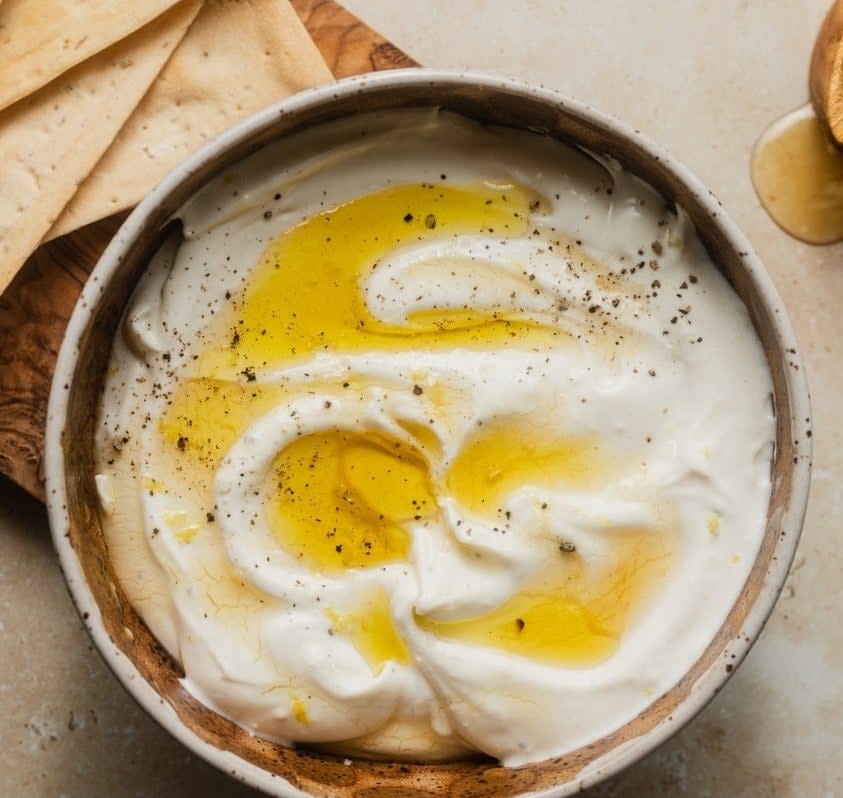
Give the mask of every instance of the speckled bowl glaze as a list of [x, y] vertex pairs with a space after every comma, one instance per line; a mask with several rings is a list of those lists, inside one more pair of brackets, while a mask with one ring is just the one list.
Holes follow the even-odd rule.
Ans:
[[[298, 95], [266, 109], [223, 134], [186, 161], [140, 204], [116, 235], [91, 276], [72, 317], [60, 352], [49, 405], [45, 462], [49, 511], [54, 539], [72, 597], [102, 656], [135, 699], [180, 742], [225, 772], [274, 796], [331, 796], [337, 798], [444, 795], [504, 798], [523, 795], [567, 796], [579, 792], [640, 759], [686, 724], [719, 690], [756, 639], [782, 587], [799, 538], [808, 496], [811, 454], [809, 396], [796, 343], [779, 296], [751, 246], [715, 198], [686, 168], [624, 124], [547, 90], [487, 76], [424, 70], [402, 70], [351, 79]], [[445, 764], [412, 764], [348, 760], [300, 748], [288, 748], [254, 737], [200, 703], [181, 686], [181, 666], [162, 648], [127, 601], [115, 577], [103, 537], [93, 476], [95, 412], [113, 337], [131, 291], [177, 209], [212, 176], [265, 145], [313, 125], [358, 112], [411, 106], [439, 106], [485, 122], [530, 130], [609, 155], [658, 189], [668, 202], [685, 208], [713, 259], [745, 303], [762, 342], [772, 375], [777, 432], [771, 496], [764, 539], [740, 596], [710, 644], [680, 682], [627, 724], [592, 744], [553, 759], [515, 769], [504, 768], [485, 758]]]

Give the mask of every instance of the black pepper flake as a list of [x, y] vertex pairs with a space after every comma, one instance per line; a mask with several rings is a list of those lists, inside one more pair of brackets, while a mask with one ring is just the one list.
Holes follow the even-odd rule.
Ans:
[[571, 541], [563, 541], [559, 546], [560, 552], [567, 553], [572, 553], [576, 552], [576, 545]]
[[265, 220], [269, 220], [272, 218], [273, 214], [271, 210], [268, 210], [264, 212], [263, 217]]
[[335, 551], [338, 553], [342, 553], [343, 548], [343, 544], [339, 544], [335, 546]]
[[654, 253], [658, 255], [662, 254], [663, 250], [663, 244], [657, 240], [652, 242], [651, 247]]
[[414, 218], [412, 214], [408, 212], [403, 218], [403, 222], [410, 223], [413, 219]]
[[186, 448], [188, 442], [188, 438], [184, 436], [180, 436], [177, 441], [177, 446], [180, 451], [184, 451]]
[[417, 384], [415, 384], [413, 388], [413, 394], [418, 396], [423, 394], [423, 388]]
[[428, 214], [425, 218], [425, 226], [429, 229], [434, 229], [437, 224], [436, 218], [434, 214]]
[[248, 382], [256, 381], [256, 375], [254, 367], [248, 366], [240, 372], [246, 378]]
[[698, 282], [698, 278], [694, 275], [689, 275], [688, 279], [690, 283], [695, 284]]
[[208, 523], [214, 522], [215, 518], [213, 514], [214, 513], [208, 512], [206, 514], [206, 519]]
[[526, 623], [523, 618], [519, 617], [515, 619], [515, 623], [518, 633], [522, 632], [526, 625]]

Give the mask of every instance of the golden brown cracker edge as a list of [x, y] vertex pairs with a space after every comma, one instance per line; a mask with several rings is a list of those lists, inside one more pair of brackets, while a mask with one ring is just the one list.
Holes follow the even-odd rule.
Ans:
[[55, 78], [94, 55], [108, 48], [143, 27], [175, 5], [178, 0], [148, 0], [129, 2], [122, 0], [5, 0], [0, 6], [0, 110], [5, 108], [45, 86]]
[[331, 72], [288, 0], [206, 0], [205, 6], [144, 99], [48, 233], [47, 240], [137, 204], [177, 164], [210, 139], [252, 113], [295, 92], [332, 81]]
[[115, 137], [120, 128], [140, 101], [197, 14], [202, 0], [183, 0], [174, 7], [132, 35], [84, 62], [34, 94], [0, 112], [0, 229], [0, 292], [6, 287]]

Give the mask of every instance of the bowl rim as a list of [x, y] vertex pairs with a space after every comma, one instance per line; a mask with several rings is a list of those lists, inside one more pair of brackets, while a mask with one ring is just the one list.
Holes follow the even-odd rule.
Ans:
[[785, 369], [784, 377], [790, 395], [792, 436], [798, 443], [791, 474], [791, 491], [783, 511], [789, 534], [778, 537], [764, 582], [741, 627], [723, 648], [728, 650], [733, 668], [709, 667], [671, 714], [643, 734], [610, 750], [603, 758], [587, 763], [574, 779], [532, 795], [562, 798], [594, 785], [641, 759], [684, 727], [719, 691], [759, 635], [783, 587], [799, 541], [807, 507], [812, 453], [810, 399], [803, 361], [783, 303], [771, 279], [748, 240], [711, 191], [690, 170], [640, 132], [619, 119], [545, 87], [475, 71], [411, 68], [354, 76], [300, 92], [263, 109], [221, 133], [171, 171], [134, 209], [110, 242], [87, 281], [71, 316], [58, 356], [48, 404], [44, 459], [48, 514], [53, 540], [70, 595], [103, 660], [130, 694], [162, 727], [191, 751], [238, 780], [270, 794], [290, 798], [307, 798], [311, 796], [282, 777], [208, 743], [190, 730], [112, 640], [100, 619], [100, 610], [70, 539], [62, 437], [67, 417], [69, 389], [80, 351], [79, 344], [107, 283], [144, 228], [150, 215], [194, 172], [258, 132], [271, 129], [279, 116], [300, 112], [338, 98], [411, 86], [435, 88], [480, 86], [487, 90], [517, 94], [589, 121], [638, 148], [672, 174], [712, 216], [731, 247], [743, 255], [743, 267], [769, 314], [774, 339], [793, 367]]

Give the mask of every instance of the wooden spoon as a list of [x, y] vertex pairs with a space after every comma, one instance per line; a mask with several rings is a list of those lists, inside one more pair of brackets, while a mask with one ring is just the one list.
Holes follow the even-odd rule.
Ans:
[[826, 125], [837, 144], [843, 145], [843, 0], [836, 0], [824, 19], [813, 48], [809, 74], [809, 83], [812, 103], [818, 116]]
[[843, 0], [836, 0], [824, 19], [813, 48], [809, 72], [811, 102], [775, 122], [759, 139], [754, 149], [751, 164], [752, 181], [762, 204], [776, 223], [792, 236], [811, 244], [828, 244], [843, 240]]

